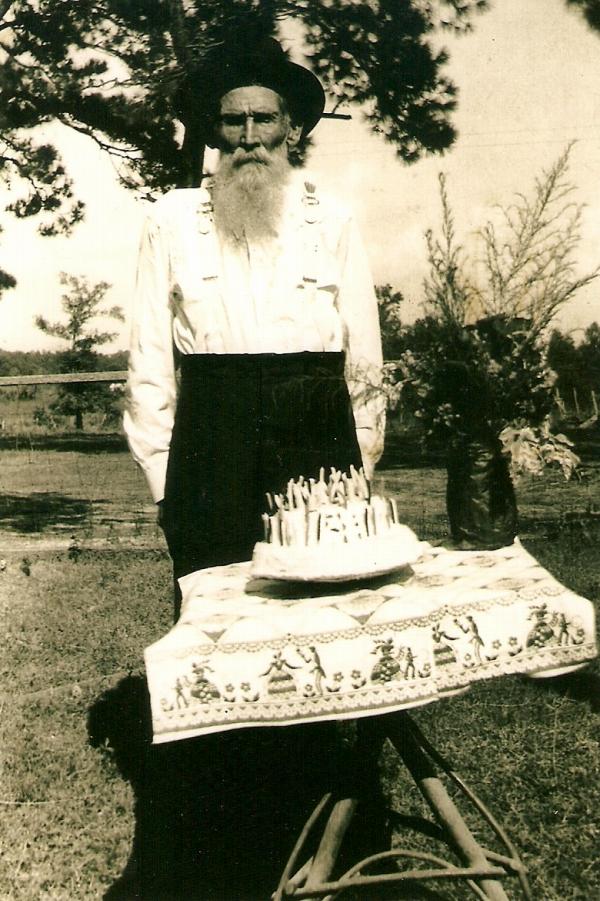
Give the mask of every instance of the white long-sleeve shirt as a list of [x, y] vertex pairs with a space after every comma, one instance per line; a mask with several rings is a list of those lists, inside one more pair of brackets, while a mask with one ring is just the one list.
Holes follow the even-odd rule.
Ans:
[[127, 404], [124, 426], [132, 454], [145, 473], [155, 502], [162, 499], [177, 395], [176, 354], [209, 353], [290, 353], [306, 351], [346, 351], [346, 371], [365, 471], [370, 474], [383, 449], [384, 403], [376, 389], [380, 379], [382, 356], [376, 297], [366, 255], [356, 226], [349, 211], [322, 195], [303, 173], [294, 173], [287, 188], [279, 233], [272, 243], [235, 250], [219, 241], [213, 221], [211, 186], [167, 192], [151, 209], [144, 228], [139, 255], [133, 313]]

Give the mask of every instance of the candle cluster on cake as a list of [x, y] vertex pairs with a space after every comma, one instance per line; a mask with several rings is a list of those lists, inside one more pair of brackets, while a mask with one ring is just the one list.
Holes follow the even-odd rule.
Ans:
[[398, 569], [416, 560], [420, 554], [421, 544], [415, 534], [399, 521], [396, 501], [372, 493], [363, 471], [351, 467], [349, 475], [333, 468], [327, 478], [323, 469], [318, 480], [302, 478], [289, 481], [285, 493], [267, 496], [269, 511], [263, 514], [264, 540], [255, 545], [251, 573], [257, 577], [305, 581], [333, 581], [367, 577]]

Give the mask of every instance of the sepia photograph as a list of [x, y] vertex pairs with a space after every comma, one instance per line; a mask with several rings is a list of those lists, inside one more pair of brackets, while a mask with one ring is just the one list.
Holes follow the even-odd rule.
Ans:
[[597, 616], [600, 577], [600, 0], [0, 0], [0, 694], [0, 898], [9, 901], [457, 901], [572, 901], [600, 898], [600, 677]]

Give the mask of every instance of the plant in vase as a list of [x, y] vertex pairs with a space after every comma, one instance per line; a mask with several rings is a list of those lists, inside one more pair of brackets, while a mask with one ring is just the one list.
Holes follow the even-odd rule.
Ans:
[[549, 465], [558, 465], [569, 478], [578, 461], [566, 436], [553, 433], [550, 424], [554, 401], [554, 376], [547, 362], [548, 326], [559, 309], [582, 287], [598, 275], [599, 269], [582, 277], [575, 277], [573, 255], [579, 236], [581, 206], [570, 201], [571, 186], [564, 182], [571, 148], [536, 182], [532, 201], [520, 194], [513, 205], [501, 211], [501, 227], [489, 222], [477, 233], [485, 251], [479, 265], [469, 265], [462, 247], [456, 243], [444, 176], [440, 176], [443, 219], [441, 240], [427, 232], [430, 273], [424, 284], [427, 317], [411, 330], [416, 339], [394, 364], [395, 393], [423, 424], [425, 438], [445, 446], [447, 469], [447, 506], [452, 538], [463, 547], [492, 548], [512, 543], [517, 531], [517, 511], [513, 478], [524, 471], [539, 474]]

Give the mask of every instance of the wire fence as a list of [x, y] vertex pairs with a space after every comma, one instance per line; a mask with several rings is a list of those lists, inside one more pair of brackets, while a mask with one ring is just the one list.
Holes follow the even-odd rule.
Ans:
[[100, 414], [86, 414], [85, 430], [75, 431], [71, 417], [64, 417], [52, 426], [41, 424], [36, 412], [48, 410], [53, 397], [52, 389], [63, 385], [112, 384], [121, 386], [127, 380], [127, 371], [112, 371], [1, 376], [0, 384], [0, 407], [0, 544], [5, 550], [13, 548], [100, 546], [163, 546], [162, 535], [156, 524], [156, 508], [150, 497], [144, 478], [131, 458], [121, 431], [119, 414], [109, 422]]
[[[58, 426], [48, 427], [34, 417], [37, 410], [49, 409], [56, 392], [61, 386], [90, 383], [123, 385], [127, 378], [126, 370], [99, 372], [0, 376], [0, 553], [10, 547], [17, 547], [142, 546], [164, 548], [164, 540], [156, 522], [156, 510], [143, 475], [133, 462], [120, 426], [120, 414], [107, 423], [100, 415], [86, 414], [84, 431], [75, 431], [72, 418], [63, 417]], [[399, 416], [388, 428], [381, 478], [393, 478], [399, 459], [403, 473], [411, 471], [412, 496], [422, 504], [422, 520], [431, 519], [433, 509], [444, 491], [442, 471], [431, 482], [431, 470], [426, 469], [420, 444]], [[588, 410], [579, 409], [579, 428], [598, 422], [598, 405], [595, 395]], [[571, 398], [557, 398], [557, 405], [572, 414]], [[116, 403], [122, 407], [123, 397], [117, 393]], [[443, 466], [438, 459], [426, 465]], [[581, 435], [593, 435], [582, 430]]]
[[127, 378], [127, 371], [104, 371], [99, 372], [64, 373], [27, 375], [4, 376], [0, 377], [0, 388], [36, 385], [73, 384], [82, 383], [100, 383], [104, 382], [115, 383], [125, 382]]
[[[123, 370], [34, 374], [28, 375], [13, 375], [0, 377], [0, 436], [13, 435], [17, 441], [21, 438], [25, 440], [46, 430], [55, 430], [60, 427], [66, 431], [69, 427], [68, 416], [55, 416], [52, 411], [53, 403], [56, 399], [56, 390], [70, 386], [82, 388], [107, 385], [111, 388], [117, 389], [109, 405], [104, 407], [104, 415], [92, 416], [90, 427], [102, 430], [107, 423], [113, 426], [120, 415], [118, 402], [119, 394], [123, 395], [123, 384], [127, 379], [127, 372]], [[89, 412], [94, 413], [93, 408]]]

